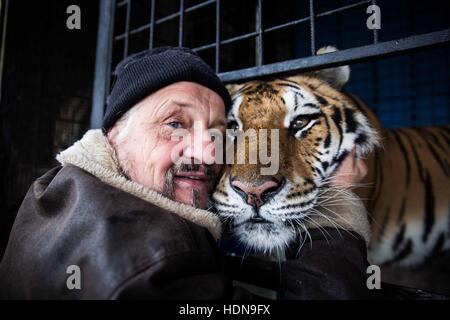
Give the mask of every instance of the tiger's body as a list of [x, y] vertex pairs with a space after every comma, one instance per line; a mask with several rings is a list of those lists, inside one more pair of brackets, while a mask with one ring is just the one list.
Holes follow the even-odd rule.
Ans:
[[377, 264], [394, 264], [406, 266], [417, 265], [438, 253], [450, 247], [450, 126], [388, 129], [380, 127], [376, 118], [365, 104], [354, 96], [350, 96], [357, 106], [364, 111], [381, 136], [381, 148], [376, 148], [367, 156], [368, 174], [364, 181], [365, 187], [354, 190], [364, 201], [370, 215], [372, 236], [369, 251], [371, 262]]
[[[246, 245], [262, 251], [283, 248], [295, 239], [295, 234], [304, 231], [308, 221], [314, 218], [315, 207], [328, 206], [324, 194], [330, 187], [330, 179], [345, 157], [355, 149], [358, 157], [366, 159], [369, 171], [362, 186], [354, 190], [363, 199], [370, 215], [371, 237], [369, 248], [369, 261], [376, 264], [418, 265], [434, 254], [450, 247], [450, 136], [449, 127], [431, 127], [416, 129], [383, 129], [369, 108], [356, 97], [339, 92], [349, 78], [349, 67], [341, 67], [310, 75], [304, 75], [267, 81], [251, 81], [241, 85], [228, 86], [233, 100], [233, 105], [227, 120], [238, 130], [257, 129], [279, 129], [279, 170], [271, 176], [260, 175], [261, 164], [235, 164], [227, 166], [213, 196], [219, 215], [230, 222], [236, 236]], [[264, 186], [264, 191], [256, 202], [251, 197], [250, 187], [254, 190]]]

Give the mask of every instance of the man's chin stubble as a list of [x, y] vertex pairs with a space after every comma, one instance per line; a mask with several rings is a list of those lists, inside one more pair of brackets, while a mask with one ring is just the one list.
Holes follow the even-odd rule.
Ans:
[[[174, 167], [171, 168], [166, 172], [164, 185], [161, 194], [166, 197], [174, 201], [178, 201], [175, 198], [175, 187], [183, 188], [177, 185], [175, 178], [175, 172], [178, 170], [184, 170], [189, 171], [193, 165], [183, 165], [182, 168], [178, 168]], [[201, 191], [195, 188], [191, 189], [191, 193], [192, 191], [191, 202], [186, 204], [193, 207], [198, 208], [200, 203]], [[211, 168], [212, 167], [207, 167], [206, 172], [209, 177], [213, 182], [215, 179], [215, 177]], [[212, 186], [210, 189], [212, 190]]]
[[[166, 180], [164, 184], [163, 191], [160, 193], [164, 196], [174, 201], [178, 201], [175, 198], [174, 191], [177, 186], [176, 182], [174, 181], [174, 177], [173, 173], [171, 173], [166, 175]], [[190, 203], [186, 203], [186, 204], [198, 209], [198, 205], [200, 201], [200, 191], [194, 188], [190, 191], [192, 192], [191, 201]]]

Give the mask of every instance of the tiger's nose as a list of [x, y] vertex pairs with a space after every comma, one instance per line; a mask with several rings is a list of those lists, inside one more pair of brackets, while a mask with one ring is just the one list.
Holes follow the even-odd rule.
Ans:
[[237, 193], [250, 205], [256, 207], [260, 207], [277, 194], [281, 189], [282, 183], [275, 180], [271, 180], [265, 181], [260, 184], [251, 184], [242, 182], [238, 180], [232, 180], [231, 185], [232, 189]]

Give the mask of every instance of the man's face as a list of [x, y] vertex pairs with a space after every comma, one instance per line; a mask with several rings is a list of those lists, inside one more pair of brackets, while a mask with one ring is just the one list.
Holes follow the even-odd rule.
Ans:
[[[213, 163], [215, 149], [210, 133], [210, 129], [219, 130], [222, 135], [225, 131], [226, 123], [224, 102], [217, 93], [201, 85], [190, 82], [177, 82], [161, 89], [144, 99], [132, 109], [129, 118], [117, 122], [108, 134], [108, 139], [115, 149], [121, 166], [125, 173], [131, 180], [157, 191], [176, 201], [202, 208], [206, 207], [208, 196], [214, 186], [215, 178], [221, 170], [221, 165], [217, 164], [207, 165]], [[179, 139], [188, 134], [191, 139]], [[174, 159], [174, 155], [179, 156], [178, 160]]]

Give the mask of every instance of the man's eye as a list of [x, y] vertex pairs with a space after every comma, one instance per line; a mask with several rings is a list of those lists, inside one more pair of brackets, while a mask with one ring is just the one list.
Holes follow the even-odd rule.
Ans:
[[239, 129], [239, 125], [238, 125], [237, 121], [233, 120], [230, 120], [228, 123], [227, 127], [232, 130], [235, 131]]
[[168, 125], [173, 128], [176, 129], [182, 128], [182, 126], [181, 122], [175, 121], [171, 121], [173, 122], [169, 122]]

